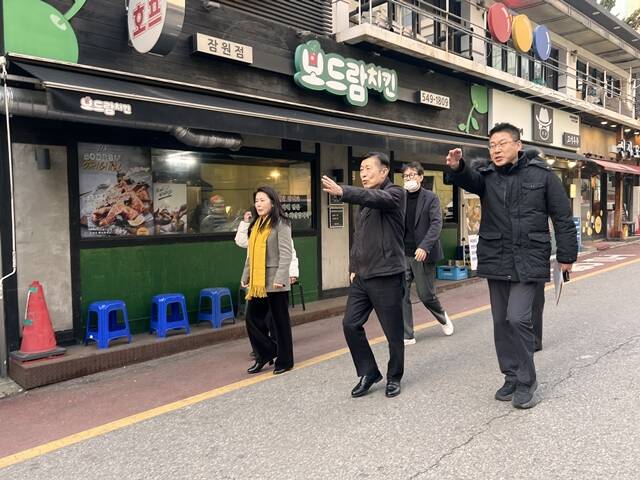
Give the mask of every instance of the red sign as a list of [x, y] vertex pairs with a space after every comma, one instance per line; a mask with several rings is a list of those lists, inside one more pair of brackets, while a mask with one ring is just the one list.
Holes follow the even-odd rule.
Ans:
[[509, 39], [511, 35], [512, 29], [511, 17], [505, 5], [501, 3], [495, 3], [488, 9], [488, 18], [487, 18], [489, 30], [494, 39], [501, 43], [506, 43]]

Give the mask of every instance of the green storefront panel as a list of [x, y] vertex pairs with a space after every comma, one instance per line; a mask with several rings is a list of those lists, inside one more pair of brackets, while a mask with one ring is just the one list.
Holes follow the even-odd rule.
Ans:
[[[148, 331], [152, 296], [161, 293], [179, 292], [185, 294], [191, 322], [196, 319], [199, 290], [209, 287], [226, 287], [230, 289], [236, 303], [239, 282], [247, 250], [237, 247], [233, 241], [212, 242], [89, 249], [83, 249], [80, 254], [81, 272], [81, 298], [83, 325], [86, 320], [87, 307], [93, 301], [107, 299], [120, 299], [126, 301], [132, 333]], [[318, 299], [317, 237], [299, 237], [294, 240], [300, 263], [300, 280], [303, 286], [306, 302]]]

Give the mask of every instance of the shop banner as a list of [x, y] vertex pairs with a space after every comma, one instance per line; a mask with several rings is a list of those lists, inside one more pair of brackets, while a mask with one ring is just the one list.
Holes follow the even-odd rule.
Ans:
[[150, 152], [146, 148], [96, 144], [79, 143], [78, 147], [79, 165], [80, 217], [81, 237], [148, 235], [154, 232], [154, 219], [152, 213], [152, 180]]

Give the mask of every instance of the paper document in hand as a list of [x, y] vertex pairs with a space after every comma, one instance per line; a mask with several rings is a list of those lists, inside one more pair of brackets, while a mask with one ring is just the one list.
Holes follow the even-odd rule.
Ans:
[[564, 280], [559, 262], [556, 260], [553, 264], [553, 279], [555, 290], [555, 295], [556, 305], [558, 304], [562, 291]]

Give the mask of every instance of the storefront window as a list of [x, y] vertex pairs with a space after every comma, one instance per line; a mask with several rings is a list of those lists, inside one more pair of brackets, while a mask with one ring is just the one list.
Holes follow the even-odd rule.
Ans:
[[[442, 171], [436, 171], [424, 170], [423, 177], [422, 187], [433, 192], [437, 195], [440, 202], [443, 222], [450, 222], [454, 221], [453, 192], [453, 186], [444, 184]], [[403, 186], [404, 183], [401, 172], [398, 171], [393, 173], [393, 181], [396, 185]]]
[[312, 228], [311, 165], [307, 161], [257, 158], [240, 155], [234, 155], [89, 144], [80, 144], [80, 200], [82, 237], [93, 237], [143, 235], [211, 234], [235, 231], [245, 211], [252, 207], [254, 190], [261, 185], [270, 185], [280, 194], [284, 209], [291, 219], [294, 231]]

